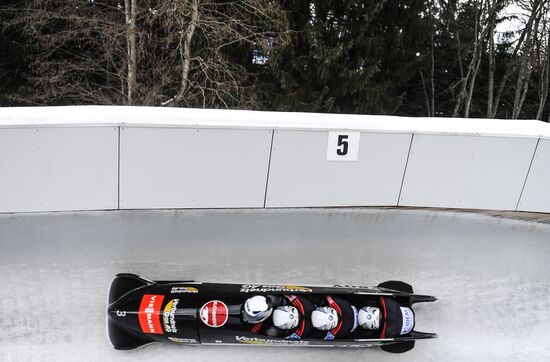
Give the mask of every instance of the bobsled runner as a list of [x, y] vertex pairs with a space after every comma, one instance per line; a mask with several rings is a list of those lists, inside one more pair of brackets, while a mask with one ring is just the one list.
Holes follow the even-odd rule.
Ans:
[[[373, 287], [339, 285], [329, 286], [316, 286], [208, 283], [192, 281], [151, 281], [132, 274], [118, 274], [111, 283], [108, 300], [107, 315], [108, 338], [115, 349], [130, 350], [156, 341], [187, 345], [207, 344], [236, 345], [268, 345], [334, 347], [379, 347], [386, 352], [401, 353], [413, 348], [416, 340], [434, 338], [437, 334], [414, 331], [415, 317], [411, 307], [416, 303], [437, 301], [433, 296], [415, 294], [409, 284], [399, 281], [388, 281]], [[274, 312], [261, 323], [255, 323], [243, 317], [248, 300], [276, 300], [284, 306], [281, 313]], [[375, 306], [379, 314], [375, 331], [361, 327], [361, 314], [366, 305]], [[290, 324], [294, 329], [284, 330], [273, 327], [285, 312], [287, 318], [297, 318], [299, 324]], [[316, 328], [321, 318], [332, 324], [333, 316], [329, 313], [334, 313], [334, 323], [331, 327], [321, 330]]]

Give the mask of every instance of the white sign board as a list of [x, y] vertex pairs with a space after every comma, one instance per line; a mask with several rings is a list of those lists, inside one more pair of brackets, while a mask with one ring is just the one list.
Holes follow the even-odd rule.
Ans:
[[360, 132], [335, 131], [337, 132], [329, 132], [328, 136], [327, 153], [327, 161], [357, 161], [359, 152]]

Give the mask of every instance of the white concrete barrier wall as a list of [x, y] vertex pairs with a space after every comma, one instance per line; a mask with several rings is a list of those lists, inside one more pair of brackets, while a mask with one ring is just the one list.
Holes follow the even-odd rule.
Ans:
[[[358, 142], [358, 152], [356, 161], [328, 160], [328, 152], [338, 150], [336, 137], [332, 149], [329, 143], [327, 131], [276, 131], [274, 135], [269, 180], [267, 190], [266, 207], [301, 207], [328, 206], [397, 205], [412, 134], [394, 133], [375, 133], [361, 132]], [[351, 132], [333, 130], [336, 135], [346, 135]], [[348, 147], [353, 147], [353, 140], [348, 140]]]
[[258, 130], [179, 128], [133, 128], [121, 127], [120, 170], [120, 208], [125, 209], [164, 208], [216, 208], [263, 207], [272, 135], [272, 130]]
[[357, 206], [414, 206], [513, 210], [550, 212], [550, 125], [535, 121], [440, 119], [238, 111], [171, 109], [143, 107], [50, 107], [0, 109], [0, 212], [162, 208], [290, 207]]
[[533, 138], [522, 138], [485, 136], [417, 134], [414, 135], [399, 205], [408, 206], [511, 210], [516, 209], [535, 149], [538, 140]]
[[112, 209], [118, 209], [118, 127], [46, 127], [34, 128], [0, 128], [0, 212], [19, 212]]
[[523, 211], [550, 212], [550, 139], [540, 139], [535, 156], [533, 159], [529, 173], [529, 177], [527, 178], [520, 202], [519, 201], [518, 210]]

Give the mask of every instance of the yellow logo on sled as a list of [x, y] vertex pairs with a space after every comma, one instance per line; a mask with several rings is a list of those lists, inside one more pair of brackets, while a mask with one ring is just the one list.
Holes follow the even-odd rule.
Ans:
[[289, 291], [298, 292], [312, 292], [312, 289], [300, 286], [288, 285], [283, 286]]
[[179, 299], [174, 299], [170, 301], [166, 304], [166, 305], [163, 312], [163, 319], [165, 330], [166, 332], [171, 333], [177, 333], [177, 329], [176, 324], [175, 315], [179, 301]]
[[189, 293], [198, 293], [198, 288], [185, 286], [176, 286], [178, 287], [173, 287], [171, 288], [171, 292], [172, 294]]

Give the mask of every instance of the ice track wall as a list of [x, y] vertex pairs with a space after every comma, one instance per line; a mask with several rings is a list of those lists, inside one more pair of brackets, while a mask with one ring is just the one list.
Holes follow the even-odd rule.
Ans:
[[94, 107], [0, 108], [0, 212], [18, 212], [109, 209], [369, 206], [417, 206], [550, 212], [550, 124], [534, 121], [439, 119], [236, 111], [151, 108], [147, 107]]

